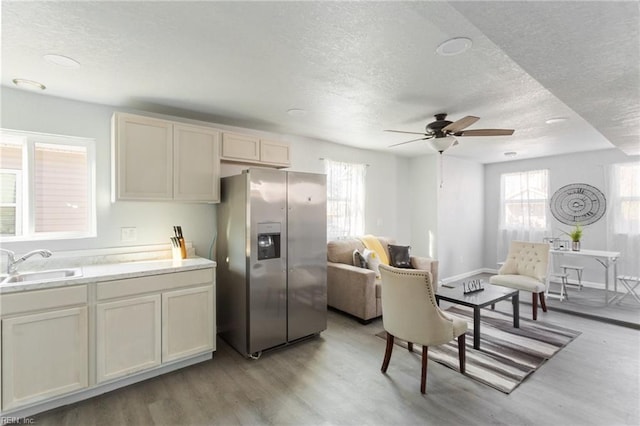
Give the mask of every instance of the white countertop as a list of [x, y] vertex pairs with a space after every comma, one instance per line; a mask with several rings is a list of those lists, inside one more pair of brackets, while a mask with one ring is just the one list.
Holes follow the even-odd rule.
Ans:
[[156, 260], [103, 264], [96, 264], [74, 267], [81, 269], [83, 275], [73, 277], [54, 279], [55, 280], [8, 283], [0, 285], [0, 294], [4, 294], [41, 289], [93, 283], [129, 278], [163, 274], [209, 268], [215, 267], [217, 262], [204, 258], [195, 257], [179, 260]]

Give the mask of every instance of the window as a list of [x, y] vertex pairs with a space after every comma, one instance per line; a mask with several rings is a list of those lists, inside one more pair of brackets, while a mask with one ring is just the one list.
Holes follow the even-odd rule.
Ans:
[[620, 234], [636, 234], [640, 233], [640, 163], [623, 163], [613, 165], [612, 182], [612, 203], [614, 232]]
[[534, 170], [525, 172], [501, 174], [501, 185], [502, 191], [501, 195], [502, 209], [501, 226], [506, 229], [546, 229], [548, 224], [547, 218], [548, 190], [548, 170]]
[[2, 241], [89, 237], [95, 235], [94, 169], [95, 165], [94, 142], [88, 139], [2, 130], [0, 141], [0, 229]]
[[325, 168], [327, 176], [327, 239], [331, 240], [364, 234], [365, 177], [366, 173], [366, 165], [325, 160]]

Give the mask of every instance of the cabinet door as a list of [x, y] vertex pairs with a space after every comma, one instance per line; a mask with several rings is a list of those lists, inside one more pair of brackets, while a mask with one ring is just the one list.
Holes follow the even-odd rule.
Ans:
[[289, 144], [281, 142], [265, 140], [260, 140], [260, 161], [264, 163], [287, 166], [290, 166], [290, 151]]
[[20, 316], [2, 320], [2, 409], [5, 410], [26, 404], [40, 401], [88, 386], [88, 323], [87, 306]]
[[143, 370], [160, 365], [161, 361], [161, 315], [160, 294], [112, 302], [96, 304], [96, 342], [97, 382], [102, 382], [131, 374]]
[[118, 113], [114, 114], [113, 146], [112, 158], [115, 162], [114, 174], [116, 181], [115, 186], [117, 190], [114, 198], [122, 200], [171, 200], [173, 196], [173, 146], [172, 123], [168, 121], [127, 114]]
[[173, 148], [174, 170], [174, 200], [218, 202], [220, 198], [219, 183], [220, 177], [219, 132], [205, 127], [199, 127], [174, 124], [174, 141]]
[[231, 133], [223, 133], [222, 142], [221, 156], [223, 159], [239, 161], [247, 160], [256, 162], [260, 161], [260, 156], [259, 139], [256, 137]]
[[192, 355], [213, 351], [215, 347], [215, 320], [213, 286], [201, 287], [167, 292], [162, 295], [162, 319], [163, 323], [162, 350], [162, 361], [166, 362]]

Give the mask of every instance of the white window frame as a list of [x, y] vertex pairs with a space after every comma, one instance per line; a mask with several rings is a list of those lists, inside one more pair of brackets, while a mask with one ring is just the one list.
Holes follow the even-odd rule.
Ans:
[[[363, 235], [365, 227], [366, 181], [366, 169], [367, 165], [363, 164], [342, 162], [325, 159], [325, 170], [327, 174], [327, 240], [347, 238], [351, 236]], [[351, 189], [361, 189], [361, 193], [354, 194], [350, 193], [343, 197], [336, 197], [336, 191], [332, 187], [334, 183], [331, 171], [332, 167], [346, 167], [351, 169], [350, 174], [357, 170], [362, 173], [358, 178], [361, 182], [351, 182]], [[331, 206], [336, 203], [342, 204], [346, 220], [341, 224], [332, 223], [333, 216], [328, 213], [334, 210]], [[340, 228], [340, 233], [337, 235], [331, 231], [336, 228]]]
[[621, 194], [621, 190], [620, 171], [622, 167], [631, 167], [640, 168], [640, 164], [636, 163], [618, 163], [612, 165], [612, 170], [613, 172], [611, 176], [612, 181], [611, 194], [611, 207], [613, 214], [613, 231], [615, 234], [630, 235], [636, 235], [640, 234], [640, 221], [637, 220], [633, 221], [625, 220], [622, 213], [623, 211], [622, 205], [626, 202], [631, 202], [640, 203], [640, 196], [626, 196]]
[[[538, 169], [520, 172], [502, 173], [500, 179], [501, 186], [500, 199], [500, 229], [506, 229], [542, 230], [543, 231], [549, 229], [550, 225], [548, 210], [549, 198], [549, 169]], [[526, 200], [521, 203], [526, 205], [529, 211], [532, 204], [543, 204], [543, 217], [544, 223], [540, 226], [530, 226], [530, 220], [528, 224], [523, 220], [521, 224], [516, 225], [512, 224], [507, 224], [506, 218], [507, 212], [506, 205], [510, 204], [505, 195], [506, 187], [505, 183], [507, 176], [516, 175], [524, 176], [528, 179], [529, 175], [535, 173], [545, 172], [547, 192], [542, 198], [534, 198], [527, 196]], [[528, 192], [532, 191], [532, 188], [527, 187]]]
[[22, 175], [21, 171], [13, 169], [0, 169], [0, 174], [10, 174], [15, 175], [16, 195], [15, 203], [0, 203], [0, 207], [15, 207], [15, 222], [16, 233], [22, 234], [23, 212], [23, 196]]
[[[0, 241], [5, 242], [90, 238], [97, 236], [96, 206], [96, 152], [94, 139], [79, 137], [48, 134], [4, 129], [0, 129], [2, 134], [23, 139], [21, 186], [21, 227], [22, 231], [21, 235], [0, 237]], [[87, 198], [88, 202], [87, 215], [88, 230], [84, 231], [56, 232], [35, 232], [35, 150], [36, 144], [41, 144], [82, 147], [86, 149], [87, 163], [86, 177], [87, 181]]]

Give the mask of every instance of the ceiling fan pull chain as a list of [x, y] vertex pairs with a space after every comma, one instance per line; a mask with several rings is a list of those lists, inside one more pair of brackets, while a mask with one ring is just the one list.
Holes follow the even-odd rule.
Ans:
[[443, 186], [443, 161], [442, 150], [439, 154], [440, 160], [440, 187], [442, 190]]

